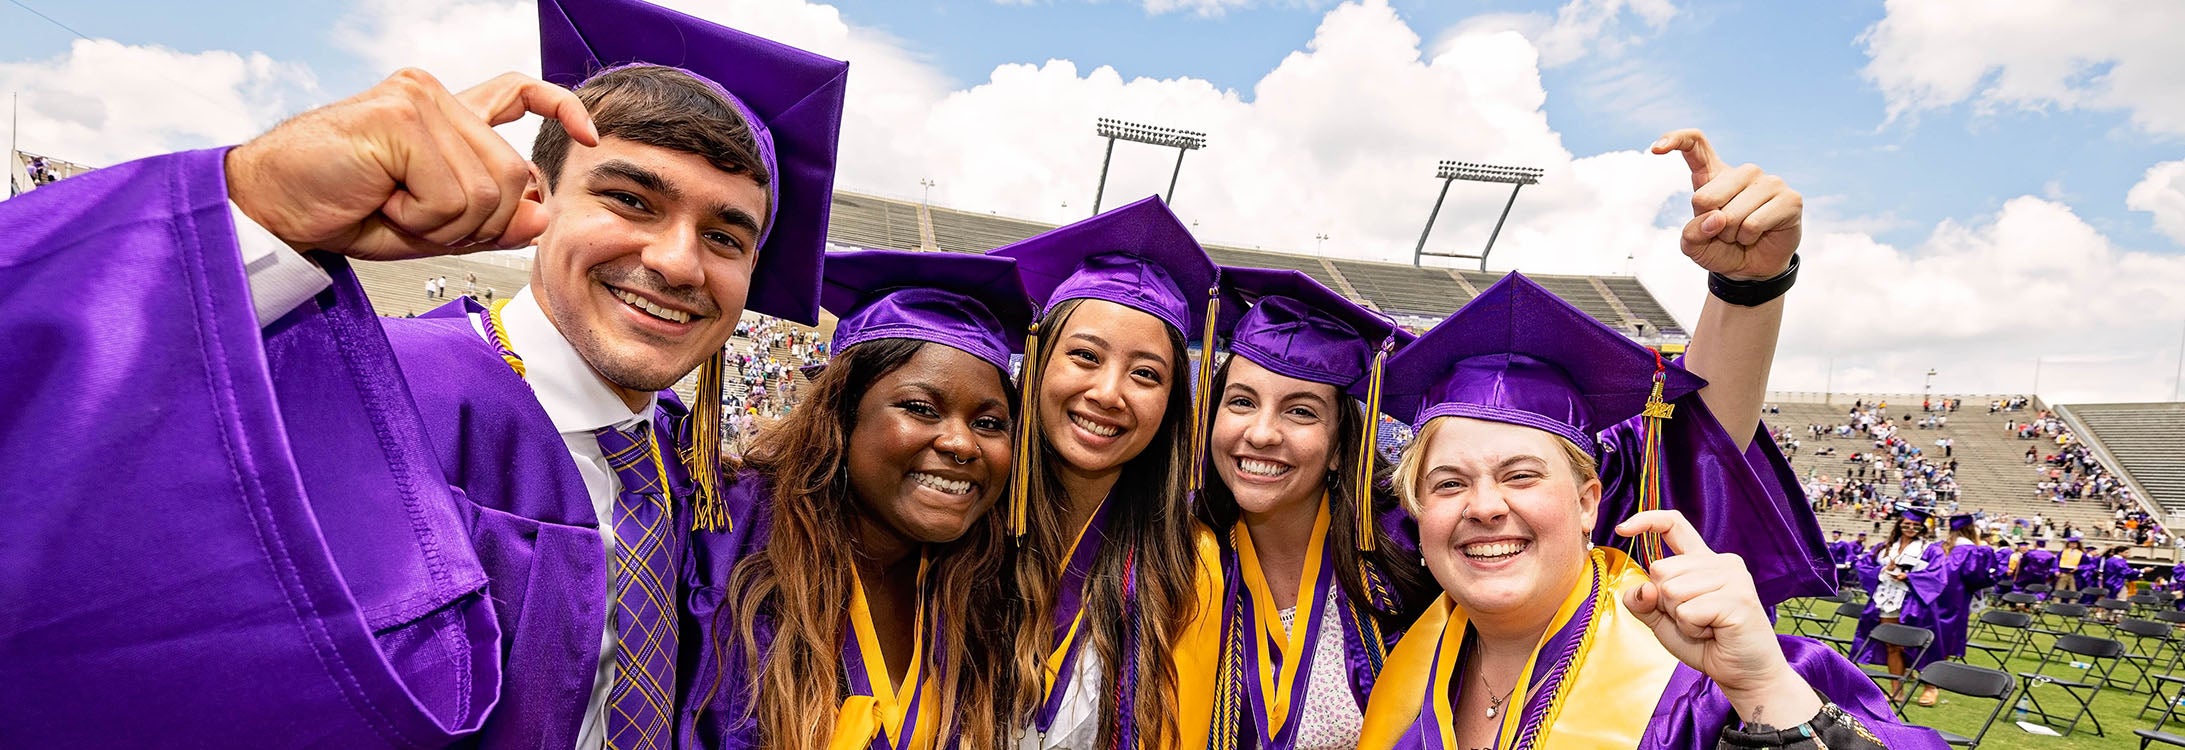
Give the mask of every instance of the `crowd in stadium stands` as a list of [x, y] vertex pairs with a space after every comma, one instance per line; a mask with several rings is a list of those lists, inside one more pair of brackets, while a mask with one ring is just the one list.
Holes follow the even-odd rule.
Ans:
[[[1907, 439], [1902, 425], [1910, 424], [1916, 429], [1942, 429], [1962, 404], [1958, 398], [1926, 402], [1917, 420], [1908, 412], [1892, 420], [1886, 402], [1856, 401], [1841, 424], [1808, 424], [1805, 437], [1857, 438], [1871, 441], [1871, 449], [1848, 453], [1840, 476], [1823, 476], [1818, 469], [1809, 472], [1804, 489], [1817, 513], [1843, 512], [1855, 519], [1872, 523], [1872, 532], [1879, 533], [1890, 516], [1902, 505], [1934, 508], [1938, 514], [1960, 514], [1960, 489], [1955, 478], [1959, 466], [1951, 437], [1936, 438], [1933, 453]], [[2005, 432], [2022, 440], [2054, 444], [2055, 452], [2045, 454], [2039, 445], [2027, 447], [2025, 462], [2039, 473], [2031, 485], [2036, 499], [2064, 503], [2091, 499], [2106, 502], [2113, 512], [2113, 524], [2104, 529], [2081, 529], [2036, 515], [2023, 518], [1977, 510], [1981, 533], [2014, 539], [2065, 538], [2096, 534], [2144, 545], [2167, 545], [2171, 538], [2132, 500], [2130, 490], [2091, 453], [2052, 412], [2042, 410], [2026, 421], [2008, 420]], [[2029, 398], [2016, 397], [1989, 402], [1990, 414], [2029, 409]], [[1788, 430], [1773, 430], [1773, 438], [1786, 455], [1796, 455], [1802, 441]], [[1835, 446], [1822, 446], [1813, 455], [1834, 456]], [[1764, 405], [1764, 412], [1779, 413], [1779, 409]]]
[[[745, 387], [740, 393], [731, 388], [725, 399], [725, 436], [731, 440], [751, 433], [761, 419], [776, 418], [787, 413], [796, 401], [800, 387], [797, 378], [799, 370], [826, 363], [829, 342], [817, 333], [789, 329], [773, 318], [741, 320], [733, 333], [737, 338], [752, 341], [751, 349], [744, 350], [732, 345], [727, 356], [731, 378]], [[775, 356], [776, 349], [787, 350], [788, 360]]]
[[33, 187], [49, 184], [59, 179], [62, 175], [59, 170], [49, 163], [44, 157], [34, 156], [26, 163], [26, 170], [31, 180]]

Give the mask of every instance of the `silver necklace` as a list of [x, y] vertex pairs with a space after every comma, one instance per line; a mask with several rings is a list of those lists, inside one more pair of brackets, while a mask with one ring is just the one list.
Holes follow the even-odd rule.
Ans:
[[1486, 718], [1491, 719], [1495, 718], [1504, 704], [1514, 692], [1515, 684], [1510, 690], [1504, 691], [1501, 697], [1495, 697], [1491, 686], [1482, 671], [1479, 675], [1479, 680], [1488, 693], [1487, 698], [1490, 704], [1485, 713]]

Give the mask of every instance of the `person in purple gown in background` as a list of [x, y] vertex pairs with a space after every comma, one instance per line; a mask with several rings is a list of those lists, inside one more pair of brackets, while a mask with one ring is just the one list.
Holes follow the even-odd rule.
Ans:
[[[542, 81], [512, 73], [456, 94], [425, 73], [406, 69], [356, 97], [303, 114], [240, 146], [139, 159], [0, 204], [0, 367], [8, 400], [1, 444], [0, 476], [41, 478], [0, 491], [12, 541], [0, 560], [0, 720], [10, 744], [29, 746], [666, 747], [687, 739], [687, 653], [709, 633], [686, 617], [681, 579], [690, 531], [733, 526], [719, 506], [718, 392], [685, 407], [665, 389], [692, 372], [717, 385], [721, 349], [744, 309], [814, 323], [846, 65], [634, 0], [541, 0]], [[376, 318], [348, 264], [537, 245], [531, 285], [488, 309], [464, 298], [414, 320]], [[529, 112], [549, 117], [527, 161], [491, 129]]]

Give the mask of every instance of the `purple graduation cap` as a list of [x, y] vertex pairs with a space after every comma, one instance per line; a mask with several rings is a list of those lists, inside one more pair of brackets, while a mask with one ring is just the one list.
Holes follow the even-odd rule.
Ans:
[[1949, 530], [1954, 531], [1975, 527], [1977, 517], [1973, 514], [1960, 514], [1949, 516], [1947, 524]]
[[[848, 64], [637, 0], [538, 0], [543, 80], [577, 89], [603, 71], [647, 64], [674, 68], [710, 85], [750, 128], [761, 160], [769, 174], [767, 214], [757, 240], [758, 253], [745, 308], [806, 325], [818, 324], [819, 293]], [[720, 505], [722, 396], [726, 352], [716, 352], [701, 365], [690, 415], [690, 444], [679, 452], [697, 485], [696, 514], [703, 529], [726, 524]]]
[[1388, 361], [1385, 412], [1418, 428], [1437, 416], [1460, 416], [1532, 427], [1556, 434], [1591, 452], [1598, 449], [1596, 437], [1601, 431], [1641, 414], [1652, 401], [1666, 402], [1704, 387], [1706, 381], [1676, 366], [1664, 365], [1659, 355], [1602, 324], [1522, 275], [1512, 272]]
[[1924, 524], [1932, 518], [1932, 514], [1929, 510], [1917, 507], [1908, 506], [1901, 509], [1899, 513], [1901, 518], [1911, 520], [1919, 523]]
[[538, 5], [543, 78], [574, 89], [602, 71], [639, 64], [678, 68], [713, 86], [750, 126], [761, 158], [770, 175], [768, 213], [758, 241], [759, 253], [746, 306], [750, 310], [808, 325], [818, 324], [819, 291], [848, 64], [637, 0], [540, 0]]
[[[1706, 382], [1601, 323], [1520, 274], [1513, 271], [1388, 361], [1383, 408], [1390, 416], [1410, 422], [1416, 431], [1436, 417], [1456, 416], [1531, 427], [1563, 437], [1599, 459], [1603, 457], [1602, 432], [1641, 415], [1647, 418], [1631, 507], [1634, 512], [1663, 508], [1664, 461], [1659, 438], [1675, 408], [1668, 401], [1698, 391]], [[1750, 512], [1751, 500], [1734, 500], [1730, 488], [1690, 486], [1686, 516], [1710, 503], [1723, 504], [1726, 517]], [[1670, 554], [1657, 534], [1646, 534], [1630, 548], [1642, 566]]]
[[[1214, 326], [1219, 309], [1219, 269], [1183, 224], [1156, 195], [991, 251], [989, 254], [1016, 260], [1023, 284], [1042, 315], [1067, 300], [1092, 299], [1115, 303], [1150, 314], [1180, 333], [1186, 341], [1196, 340]], [[1204, 360], [1212, 346], [1201, 346], [1194, 400], [1192, 441], [1194, 464], [1188, 489], [1195, 498], [1204, 477], [1204, 427], [1211, 370]], [[1019, 461], [1011, 492], [1011, 530], [1024, 534], [1029, 462]], [[1039, 323], [1035, 321], [1027, 336], [1023, 382], [1029, 391], [1038, 381]], [[1026, 398], [1018, 424], [1035, 425], [1036, 399]], [[1019, 429], [1018, 456], [1029, 455], [1030, 429]]]
[[830, 351], [839, 354], [858, 344], [879, 339], [911, 339], [941, 344], [964, 351], [1008, 373], [1011, 353], [1018, 351], [1032, 317], [1030, 300], [1023, 290], [1015, 260], [998, 256], [886, 250], [854, 250], [828, 252], [821, 300], [824, 308], [840, 317]]
[[[1360, 306], [1299, 271], [1240, 267], [1221, 267], [1223, 301], [1213, 333], [1226, 337], [1231, 353], [1285, 377], [1334, 386], [1339, 393], [1350, 392], [1366, 404], [1366, 431], [1360, 449], [1358, 487], [1372, 487], [1373, 453], [1377, 440], [1382, 365], [1390, 353], [1418, 338], [1384, 316]], [[1358, 549], [1369, 551], [1374, 548], [1372, 504], [1359, 502]]]

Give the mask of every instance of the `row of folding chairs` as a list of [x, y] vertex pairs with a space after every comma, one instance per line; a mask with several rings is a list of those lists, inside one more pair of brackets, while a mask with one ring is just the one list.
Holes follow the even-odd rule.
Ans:
[[[1989, 638], [1968, 643], [1968, 657], [1978, 654], [1995, 661], [1997, 668], [1945, 661], [1902, 677], [1913, 682], [1898, 709], [1901, 716], [1920, 689], [1928, 686], [1959, 695], [1996, 701], [1994, 707], [1975, 735], [1941, 732], [1955, 746], [1975, 747], [2007, 706], [2022, 705], [2024, 717], [2057, 727], [2067, 736], [2088, 723], [2098, 736], [2107, 736], [2092, 705], [2105, 689], [2149, 693], [2140, 716], [2155, 708], [2168, 685], [2185, 691], [2185, 680], [2168, 675], [2185, 659], [2185, 638], [2177, 637], [2176, 628], [2185, 618], [2167, 617], [2162, 621], [2126, 618], [2110, 626], [2114, 639], [2075, 631], [2067, 615], [2085, 616], [2069, 608], [2042, 613], [2052, 618], [2038, 623], [2032, 614], [2001, 609], [1986, 610], [1978, 617], [1976, 633]], [[1916, 663], [1935, 638], [1928, 629], [1898, 624], [1883, 624], [1870, 631], [1868, 638], [1903, 649], [1906, 664]], [[2009, 660], [2024, 651], [2030, 659], [2035, 650], [2041, 655], [2032, 671], [2008, 673]], [[1860, 665], [1863, 670], [1885, 688], [1900, 677], [1877, 665]], [[1834, 616], [1855, 621], [1864, 608], [1852, 602], [1838, 602]], [[1832, 642], [1848, 655], [1855, 645], [1824, 630], [1810, 636]], [[2153, 731], [2159, 733], [2173, 717], [2166, 713]], [[2037, 635], [2051, 639], [2046, 647], [2034, 645]], [[2174, 713], [2179, 696], [2161, 708]]]

